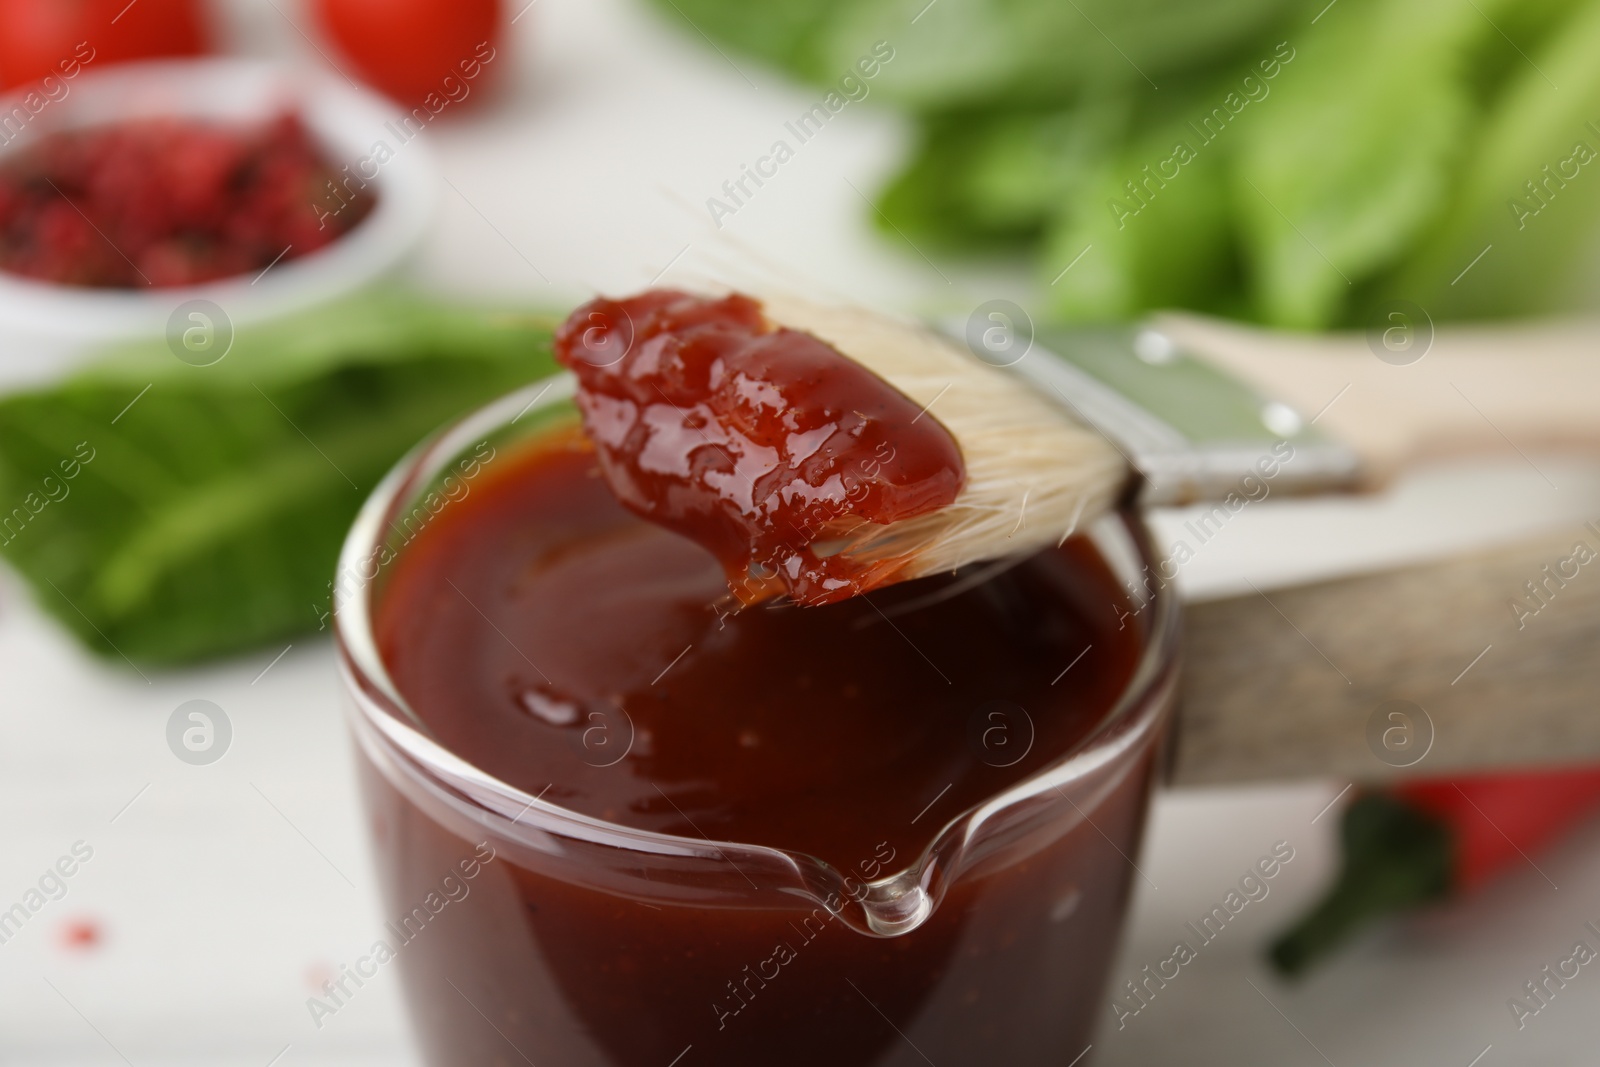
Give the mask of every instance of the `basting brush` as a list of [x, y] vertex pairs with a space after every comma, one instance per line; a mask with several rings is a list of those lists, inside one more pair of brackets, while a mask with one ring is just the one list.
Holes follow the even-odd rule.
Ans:
[[861, 560], [901, 558], [896, 581], [1053, 546], [1123, 500], [1149, 507], [1210, 502], [1233, 511], [1270, 493], [1303, 494], [1378, 487], [1414, 460], [1496, 450], [1519, 454], [1537, 471], [1529, 450], [1600, 446], [1600, 324], [1584, 320], [1434, 332], [1424, 317], [1401, 313], [1370, 334], [1299, 336], [1181, 315], [1164, 315], [1134, 327], [1042, 333], [1026, 345], [1011, 336], [1000, 358], [969, 338], [965, 322], [943, 330], [849, 306], [826, 305], [787, 296], [763, 296], [763, 313], [774, 323], [814, 335], [896, 387], [946, 427], [961, 446], [968, 481], [952, 505], [883, 527], [861, 526], [840, 552]]

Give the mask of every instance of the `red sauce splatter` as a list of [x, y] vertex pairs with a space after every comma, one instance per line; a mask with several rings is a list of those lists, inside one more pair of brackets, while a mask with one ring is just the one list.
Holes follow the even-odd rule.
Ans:
[[328, 160], [298, 116], [288, 112], [268, 122], [232, 125], [177, 119], [134, 120], [47, 135], [31, 147], [8, 156], [0, 169], [0, 270], [66, 285], [133, 288], [191, 285], [231, 276], [258, 273], [275, 262], [296, 259], [329, 244], [362, 220], [371, 210], [375, 197]]
[[757, 301], [737, 294], [715, 300], [670, 290], [650, 290], [625, 300], [596, 299], [576, 310], [556, 334], [555, 355], [580, 379], [578, 402], [589, 435], [597, 446], [602, 471], [615, 496], [635, 514], [697, 541], [719, 558], [734, 594], [747, 605], [784, 591], [803, 605], [837, 602], [885, 582], [904, 566], [904, 560], [857, 561], [829, 551], [863, 522], [888, 525], [953, 503], [966, 476], [959, 447], [946, 429], [893, 387], [815, 336], [767, 322]]
[[59, 939], [64, 948], [75, 950], [86, 950], [94, 948], [102, 941], [103, 933], [100, 924], [93, 919], [83, 918], [63, 922], [59, 929]]

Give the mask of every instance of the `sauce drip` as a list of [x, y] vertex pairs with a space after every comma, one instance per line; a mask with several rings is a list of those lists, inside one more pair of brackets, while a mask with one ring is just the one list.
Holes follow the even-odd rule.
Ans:
[[843, 600], [890, 580], [903, 560], [856, 560], [837, 551], [861, 523], [889, 524], [952, 504], [964, 484], [965, 471], [958, 444], [944, 427], [889, 384], [813, 335], [768, 323], [756, 300], [736, 294], [715, 300], [671, 290], [650, 290], [625, 300], [597, 299], [577, 309], [556, 334], [555, 354], [580, 380], [578, 403], [589, 435], [598, 447], [601, 469], [616, 498], [636, 514], [696, 541], [719, 559], [733, 594], [748, 605], [785, 591], [800, 604], [817, 605]]

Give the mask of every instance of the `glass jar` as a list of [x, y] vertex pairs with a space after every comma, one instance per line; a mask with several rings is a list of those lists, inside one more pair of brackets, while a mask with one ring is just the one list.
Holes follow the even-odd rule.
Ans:
[[507, 396], [419, 446], [378, 487], [354, 524], [341, 556], [335, 614], [342, 676], [388, 917], [385, 938], [355, 965], [362, 976], [397, 967], [426, 1063], [446, 1066], [531, 1063], [543, 1067], [677, 1067], [749, 1065], [1064, 1067], [1087, 1048], [1095, 1022], [1109, 1010], [1101, 996], [1136, 874], [1134, 863], [1177, 681], [1179, 613], [1171, 591], [1141, 586], [1151, 555], [1142, 523], [1130, 513], [1106, 514], [1084, 532], [1114, 576], [1144, 599], [1122, 622], [1138, 628], [1142, 652], [1128, 685], [1087, 737], [1046, 767], [949, 820], [919, 855], [842, 871], [808, 855], [757, 845], [643, 831], [576, 813], [506, 784], [440, 746], [398, 692], [377, 650], [372, 623], [387, 566], [404, 551], [404, 522], [433, 500], [441, 480], [483, 445], [510, 450], [571, 413], [572, 381], [563, 375]]

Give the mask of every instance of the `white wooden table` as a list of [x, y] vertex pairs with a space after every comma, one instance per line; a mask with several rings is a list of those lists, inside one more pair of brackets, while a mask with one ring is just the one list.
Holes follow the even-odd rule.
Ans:
[[[141, 676], [88, 658], [34, 608], [18, 580], [0, 576], [0, 908], [9, 907], [79, 840], [94, 854], [0, 952], [0, 1064], [246, 1067], [415, 1063], [394, 975], [385, 973], [318, 1030], [304, 1003], [329, 972], [363, 952], [381, 926], [327, 641], [314, 639], [199, 670]], [[909, 132], [894, 116], [853, 106], [806, 146], [718, 233], [703, 204], [817, 95], [737, 57], [731, 62], [625, 0], [538, 0], [515, 25], [514, 76], [498, 106], [426, 133], [450, 181], [436, 226], [414, 269], [418, 281], [455, 292], [568, 302], [599, 287], [617, 290], [723, 269], [756, 270], [754, 250], [815, 288], [917, 312], [963, 312], [998, 294], [1027, 301], [1025, 277], [937, 268], [868, 229], [862, 197], [888, 173]], [[1259, 962], [1264, 941], [1307, 903], [1329, 873], [1337, 809], [1318, 817], [1346, 782], [1162, 795], [1140, 863], [1151, 884], [1141, 882], [1115, 982], [1168, 955], [1185, 922], [1205, 912], [1273, 841], [1291, 841], [1297, 854], [1270, 891], [1120, 1033], [1108, 1005], [1093, 1056], [1104, 1067], [1156, 1064], [1576, 1065], [1592, 1063], [1600, 980], [1586, 971], [1519, 1034], [1504, 1001], [1600, 919], [1600, 824], [1474, 899], [1370, 938], [1296, 988], [1279, 985]], [[1192, 596], [1268, 585], [1448, 551], [1600, 513], [1600, 472], [1541, 460], [1560, 492], [1522, 465], [1429, 471], [1379, 501], [1265, 505], [1240, 516], [1181, 577]], [[223, 760], [201, 768], [177, 761], [165, 745], [165, 721], [177, 705], [201, 697], [224, 708], [235, 734]], [[306, 47], [269, 0], [234, 0], [230, 30], [252, 53], [303, 53]]]

